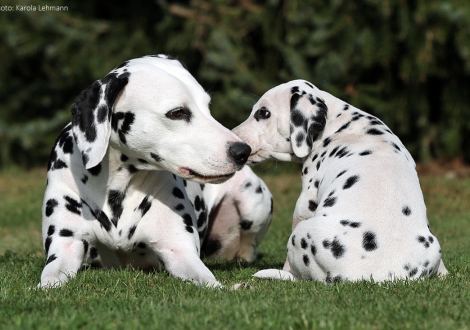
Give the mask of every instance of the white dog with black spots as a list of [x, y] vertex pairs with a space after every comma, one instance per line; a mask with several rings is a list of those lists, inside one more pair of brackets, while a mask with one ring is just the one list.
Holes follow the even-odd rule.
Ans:
[[72, 108], [72, 121], [60, 134], [50, 156], [43, 208], [43, 243], [47, 261], [42, 273], [39, 286], [44, 288], [60, 286], [74, 276], [85, 263], [114, 269], [129, 266], [142, 269], [165, 269], [173, 276], [202, 285], [217, 287], [221, 285], [201, 260], [200, 256], [253, 261], [272, 218], [272, 197], [264, 182], [247, 167], [243, 167], [252, 149], [214, 119], [209, 110], [210, 97], [179, 61], [164, 55], [156, 55], [127, 61], [79, 94]]
[[270, 269], [260, 271], [253, 276], [262, 278], [283, 279], [308, 279], [326, 282], [367, 280], [380, 281], [400, 279], [417, 279], [437, 274], [445, 275], [447, 271], [441, 259], [441, 250], [438, 240], [430, 231], [423, 197], [413, 159], [398, 137], [379, 119], [356, 108], [303, 80], [295, 80], [276, 87], [265, 93], [254, 106], [248, 119], [232, 131], [253, 148], [247, 164], [255, 164], [268, 159], [302, 162], [302, 190], [293, 215], [292, 233], [287, 243], [287, 259], [283, 270]]

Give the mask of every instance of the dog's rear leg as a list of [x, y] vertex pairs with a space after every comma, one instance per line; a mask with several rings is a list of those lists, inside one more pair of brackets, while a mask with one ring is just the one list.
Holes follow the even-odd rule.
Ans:
[[54, 237], [54, 238], [48, 247], [47, 260], [41, 276], [41, 281], [37, 287], [45, 288], [58, 287], [60, 286], [76, 275], [83, 262], [85, 251], [88, 247], [88, 243], [75, 239], [72, 237], [60, 237]]

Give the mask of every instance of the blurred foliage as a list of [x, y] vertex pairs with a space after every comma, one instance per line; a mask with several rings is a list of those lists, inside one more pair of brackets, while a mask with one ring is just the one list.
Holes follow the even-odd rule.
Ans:
[[[134, 1], [117, 4], [113, 1], [29, 1], [33, 5], [66, 5], [68, 11], [0, 11], [0, 58], [0, 165], [17, 164], [28, 166], [45, 164], [54, 139], [70, 117], [69, 109], [75, 97], [86, 87], [126, 60], [148, 54], [165, 53], [179, 58], [212, 96], [211, 110], [215, 118], [230, 128], [243, 121], [259, 96], [276, 85], [294, 79], [304, 79], [348, 102], [381, 118], [403, 141], [416, 159], [425, 160], [461, 157], [470, 162], [470, 150], [465, 143], [470, 137], [470, 3], [465, 0], [383, 0], [268, 0], [262, 1], [248, 0]], [[7, 1], [1, 6], [16, 5], [21, 1]]]

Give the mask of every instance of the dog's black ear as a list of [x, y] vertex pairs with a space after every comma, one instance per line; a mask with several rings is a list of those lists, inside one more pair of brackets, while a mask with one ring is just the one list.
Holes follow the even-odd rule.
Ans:
[[306, 81], [304, 86], [296, 86], [291, 89], [290, 110], [291, 115], [290, 120], [290, 137], [293, 150], [295, 155], [300, 158], [306, 157], [312, 150], [313, 143], [325, 128], [328, 109], [320, 93], [319, 89]]
[[83, 163], [87, 169], [91, 168], [100, 163], [107, 151], [111, 129], [111, 120], [114, 103], [120, 91], [127, 85], [130, 73], [125, 73], [119, 74], [112, 72], [102, 79], [96, 81], [86, 89], [76, 98], [71, 110], [72, 114], [72, 130], [79, 150], [81, 151]]

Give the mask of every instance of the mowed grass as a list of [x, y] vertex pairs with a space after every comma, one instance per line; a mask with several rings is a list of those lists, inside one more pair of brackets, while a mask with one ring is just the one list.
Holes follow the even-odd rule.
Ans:
[[295, 165], [281, 170], [275, 163], [255, 168], [271, 189], [275, 200], [273, 224], [261, 246], [261, 259], [252, 265], [211, 261], [206, 262], [217, 278], [228, 286], [242, 282], [248, 283], [252, 288], [235, 291], [202, 288], [173, 278], [165, 273], [147, 273], [131, 269], [119, 271], [86, 270], [62, 288], [45, 291], [36, 289], [45, 260], [41, 245], [41, 212], [42, 196], [45, 186], [45, 170], [4, 172], [0, 174], [0, 324], [2, 329], [195, 329], [346, 329], [469, 329], [470, 325], [470, 225], [470, 178], [452, 178], [425, 176], [420, 178], [426, 201], [431, 228], [441, 243], [444, 261], [451, 274], [444, 280], [436, 278], [413, 282], [391, 282], [380, 285], [368, 282], [329, 285], [313, 282], [282, 282], [253, 279], [251, 275], [259, 269], [281, 267], [285, 259], [285, 246], [289, 235], [293, 210], [300, 191], [300, 171]]

